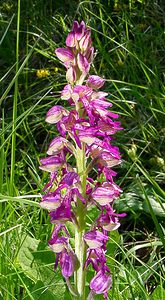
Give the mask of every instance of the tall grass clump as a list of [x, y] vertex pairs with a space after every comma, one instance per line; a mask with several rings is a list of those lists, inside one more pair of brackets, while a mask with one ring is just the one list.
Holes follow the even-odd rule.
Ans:
[[[48, 214], [39, 205], [41, 197], [40, 192], [48, 179], [47, 173], [38, 169], [39, 161], [47, 150], [49, 142], [58, 134], [56, 129], [44, 121], [46, 112], [54, 105], [64, 105], [60, 98], [60, 93], [66, 83], [64, 68], [54, 53], [55, 49], [63, 47], [67, 35], [75, 18], [80, 22], [83, 19], [92, 32], [93, 45], [95, 49], [94, 60], [91, 66], [91, 74], [101, 75], [105, 80], [105, 89], [109, 94], [108, 99], [113, 105], [114, 112], [121, 115], [120, 120], [124, 129], [115, 134], [116, 146], [121, 149], [122, 165], [114, 167], [117, 173], [116, 182], [123, 190], [120, 199], [115, 201], [115, 210], [120, 213], [126, 212], [127, 216], [123, 218], [119, 229], [111, 233], [107, 245], [106, 262], [111, 269], [113, 284], [112, 288], [108, 293], [108, 299], [164, 299], [164, 219], [165, 215], [164, 178], [165, 169], [164, 154], [164, 100], [165, 96], [164, 83], [164, 1], [101, 1], [35, 1], [18, 1], [0, 1], [0, 52], [1, 74], [0, 84], [1, 88], [0, 113], [0, 221], [1, 227], [0, 242], [0, 299], [72, 299], [58, 269], [54, 274], [54, 255], [47, 246], [52, 228]], [[88, 223], [94, 218], [92, 210]], [[92, 273], [88, 275], [87, 286], [90, 281]], [[95, 299], [103, 299], [98, 294]], [[72, 226], [68, 232], [73, 233]], [[66, 101], [65, 109], [69, 108]]]

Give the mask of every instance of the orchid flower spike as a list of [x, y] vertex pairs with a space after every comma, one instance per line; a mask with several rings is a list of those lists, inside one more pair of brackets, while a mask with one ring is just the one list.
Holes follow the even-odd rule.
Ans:
[[[43, 189], [44, 194], [40, 203], [41, 208], [49, 210], [50, 221], [54, 229], [48, 244], [50, 249], [56, 254], [55, 269], [60, 266], [61, 272], [72, 295], [76, 295], [77, 299], [94, 299], [94, 294], [102, 294], [104, 299], [108, 299], [108, 292], [112, 285], [111, 273], [106, 258], [107, 246], [109, 232], [118, 229], [120, 225], [120, 218], [126, 215], [116, 213], [113, 208], [115, 200], [120, 196], [122, 190], [114, 181], [116, 173], [112, 168], [121, 163], [119, 149], [114, 144], [112, 136], [118, 131], [122, 129], [120, 122], [115, 120], [120, 116], [110, 111], [112, 105], [107, 98], [108, 94], [101, 90], [106, 80], [97, 75], [89, 75], [90, 67], [94, 57], [94, 50], [91, 38], [91, 29], [83, 22], [74, 21], [73, 26], [66, 39], [66, 47], [55, 49], [55, 54], [66, 69], [66, 83], [61, 93], [60, 105], [55, 105], [49, 109], [46, 115], [46, 122], [58, 128], [59, 135], [54, 137], [49, 146], [47, 152], [48, 156], [40, 159], [40, 169], [49, 173], [50, 179]], [[90, 291], [87, 298], [86, 277], [86, 270], [90, 264], [93, 268], [93, 277], [90, 282], [89, 287]], [[86, 221], [88, 212], [92, 208], [98, 211], [97, 218], [92, 220], [91, 225]], [[69, 108], [63, 107], [62, 102], [68, 101]], [[72, 223], [74, 231], [70, 232], [71, 225], [67, 226]]]

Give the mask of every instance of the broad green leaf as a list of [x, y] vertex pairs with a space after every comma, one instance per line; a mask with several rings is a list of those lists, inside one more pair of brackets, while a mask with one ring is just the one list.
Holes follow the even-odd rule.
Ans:
[[27, 235], [28, 236], [25, 236], [22, 244], [19, 251], [18, 255], [18, 259], [19, 263], [23, 270], [26, 275], [32, 280], [36, 282], [38, 279], [38, 273], [37, 268], [35, 264], [34, 259], [33, 252], [36, 251], [39, 244], [39, 241]]
[[132, 210], [136, 212], [137, 211], [142, 211], [142, 201], [139, 200], [137, 196], [133, 193], [126, 193], [122, 195], [123, 196], [115, 200], [115, 209], [116, 207], [118, 211], [123, 212], [130, 211]]
[[109, 240], [107, 244], [107, 261], [112, 271], [113, 271], [114, 265], [115, 265], [114, 260], [116, 253], [117, 247], [118, 249], [118, 244], [120, 240], [120, 236], [118, 231], [116, 229], [115, 231], [111, 231], [109, 235]]
[[162, 286], [158, 285], [152, 294], [150, 299], [153, 300], [164, 300], [165, 298], [165, 290]]
[[51, 294], [56, 297], [56, 300], [63, 300], [65, 291], [66, 290], [64, 282], [61, 275], [59, 271], [54, 272], [54, 265], [55, 257], [54, 253], [49, 250], [47, 246], [45, 249], [45, 245], [39, 241], [29, 236], [26, 236], [19, 251], [18, 256], [18, 260], [25, 274], [32, 280], [36, 283], [39, 282], [43, 283], [43, 288], [39, 289], [42, 294], [44, 290], [48, 289]]
[[[153, 211], [155, 214], [156, 215], [161, 217], [165, 217], [165, 203], [161, 203], [161, 204], [158, 202], [152, 197], [148, 197], [148, 201], [149, 200], [152, 207]], [[146, 200], [143, 203], [143, 209], [148, 213], [150, 213], [150, 209]]]
[[36, 252], [33, 253], [35, 263], [36, 263], [39, 279], [44, 283], [45, 287], [49, 287], [49, 290], [55, 295], [57, 300], [61, 300], [64, 299], [64, 295], [66, 288], [60, 272], [58, 269], [55, 273], [54, 271], [54, 267], [55, 257], [54, 253], [47, 249], [47, 247], [45, 250], [44, 244], [40, 243]]
[[[40, 280], [36, 282], [35, 287], [34, 285], [31, 291], [31, 294], [34, 298], [34, 300], [55, 300], [57, 299], [55, 295], [53, 295], [53, 293], [46, 287], [45, 286], [42, 281], [40, 281]], [[30, 298], [25, 298], [25, 300], [27, 300]]]

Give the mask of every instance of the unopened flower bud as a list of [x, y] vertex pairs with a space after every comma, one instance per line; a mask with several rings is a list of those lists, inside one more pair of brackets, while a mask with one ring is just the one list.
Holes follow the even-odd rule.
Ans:
[[93, 75], [89, 76], [89, 77], [87, 81], [87, 85], [92, 88], [94, 89], [98, 89], [102, 87], [104, 85], [105, 81], [105, 80], [100, 77], [96, 75]]
[[77, 41], [78, 39], [78, 41], [83, 37], [86, 25], [85, 25], [84, 21], [81, 21], [80, 25], [76, 26], [78, 25], [75, 23], [76, 25], [74, 26], [75, 30], [74, 28], [75, 32], [75, 37]]
[[88, 31], [82, 39], [80, 40], [79, 45], [80, 49], [84, 52], [87, 50], [90, 40], [90, 30], [88, 30]]
[[73, 67], [71, 67], [67, 70], [66, 75], [66, 79], [70, 84], [74, 84], [74, 83], [76, 80], [76, 73]]
[[54, 138], [50, 144], [50, 145], [47, 152], [48, 155], [53, 155], [58, 153], [66, 147], [68, 150], [73, 151], [74, 149], [74, 148], [70, 142], [64, 138], [62, 137], [58, 137]]
[[81, 72], [87, 74], [89, 71], [90, 66], [88, 62], [88, 61], [85, 56], [84, 56], [80, 53], [78, 53], [77, 58], [77, 63], [79, 68]]
[[56, 124], [57, 123], [61, 120], [62, 116], [67, 116], [69, 113], [66, 109], [61, 106], [53, 106], [47, 113], [45, 121], [48, 123], [52, 124]]
[[71, 31], [68, 35], [66, 39], [66, 46], [70, 47], [74, 47], [75, 45], [75, 35], [73, 31]]
[[74, 56], [71, 50], [70, 49], [62, 48], [57, 48], [55, 51], [56, 54], [59, 59], [63, 62], [67, 62], [72, 61], [74, 60]]

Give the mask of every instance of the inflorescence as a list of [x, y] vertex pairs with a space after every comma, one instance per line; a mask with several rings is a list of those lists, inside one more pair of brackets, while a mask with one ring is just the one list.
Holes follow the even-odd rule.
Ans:
[[[76, 276], [79, 269], [85, 273], [90, 264], [96, 273], [89, 283], [90, 291], [88, 299], [93, 299], [94, 294], [103, 294], [105, 299], [107, 299], [107, 292], [112, 287], [112, 282], [110, 270], [106, 262], [106, 248], [109, 232], [116, 229], [120, 226], [119, 217], [124, 217], [126, 214], [118, 214], [114, 211], [113, 206], [115, 199], [119, 197], [121, 190], [119, 186], [113, 180], [116, 175], [112, 168], [121, 163], [121, 159], [118, 147], [112, 144], [112, 136], [118, 131], [122, 129], [119, 121], [115, 121], [119, 116], [108, 109], [113, 105], [105, 99], [108, 94], [100, 90], [104, 84], [105, 80], [97, 75], [89, 75], [90, 66], [93, 60], [94, 54], [94, 50], [91, 39], [91, 31], [82, 20], [80, 24], [75, 20], [72, 30], [68, 35], [66, 39], [66, 47], [56, 49], [55, 53], [66, 68], [66, 79], [68, 84], [64, 87], [61, 93], [61, 99], [69, 102], [70, 110], [58, 105], [52, 107], [47, 113], [46, 118], [46, 122], [56, 125], [60, 135], [52, 140], [47, 151], [48, 157], [40, 159], [41, 169], [50, 173], [50, 179], [44, 188], [44, 194], [40, 203], [41, 207], [47, 209], [50, 213], [50, 222], [55, 226], [51, 237], [48, 243], [50, 247], [56, 254], [55, 270], [59, 263], [61, 267], [62, 274], [68, 283], [69, 278], [74, 274], [75, 282], [75, 286], [71, 292], [77, 294], [77, 299], [87, 299], [82, 296], [86, 292], [79, 286], [84, 284], [80, 274]], [[75, 229], [75, 246], [71, 247], [70, 240], [71, 236], [67, 228], [67, 222], [73, 222]], [[97, 217], [90, 226], [86, 219], [89, 210], [95, 207], [98, 211]]]

